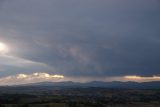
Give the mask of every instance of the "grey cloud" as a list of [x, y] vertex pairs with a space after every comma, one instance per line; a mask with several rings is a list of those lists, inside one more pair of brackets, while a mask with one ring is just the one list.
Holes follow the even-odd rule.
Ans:
[[20, 72], [27, 73], [31, 73], [36, 71], [38, 72], [51, 71], [51, 69], [53, 73], [54, 71], [54, 69], [43, 63], [38, 62], [26, 59], [25, 59], [18, 57], [6, 55], [0, 55], [0, 60], [1, 58], [0, 64], [1, 72], [1, 76], [9, 75], [17, 73], [22, 73]]
[[[55, 72], [69, 76], [111, 76], [136, 75], [148, 75], [159, 74], [160, 54], [159, 46], [160, 46], [159, 30], [160, 26], [159, 20], [160, 16], [159, 12], [160, 8], [157, 4], [156, 0], [116, 0], [104, 0], [100, 1], [96, 0], [83, 0], [79, 1], [71, 0], [64, 0], [60, 1], [52, 0], [17, 0], [13, 1], [7, 1], [2, 5], [6, 5], [0, 10], [1, 17], [0, 15], [0, 39], [10, 45], [13, 49], [9, 54], [26, 59], [46, 64], [50, 67], [55, 69]], [[52, 71], [46, 69], [46, 72], [52, 72]], [[17, 67], [13, 70], [16, 71]]]

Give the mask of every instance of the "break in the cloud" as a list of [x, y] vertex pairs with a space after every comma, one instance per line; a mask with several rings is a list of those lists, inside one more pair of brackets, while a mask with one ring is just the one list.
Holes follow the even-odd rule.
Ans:
[[61, 74], [71, 78], [91, 78], [95, 78], [122, 77], [126, 75], [138, 75], [146, 77], [160, 74], [160, 48], [160, 29], [160, 6], [157, 0], [103, 0], [50, 0], [17, 0], [11, 1], [7, 0], [3, 0], [0, 5], [0, 41], [9, 47], [9, 51], [3, 51], [3, 55], [0, 54], [0, 77], [17, 74], [26, 73], [31, 73], [39, 71], [46, 71], [46, 73], [55, 74]]
[[24, 84], [37, 82], [48, 81], [58, 81], [64, 78], [64, 76], [62, 75], [49, 75], [51, 74], [40, 72], [36, 72], [38, 73], [26, 74], [20, 74], [4, 77], [0, 78], [0, 85], [15, 85]]
[[140, 82], [144, 82], [145, 80], [145, 82], [150, 81], [160, 81], [160, 76], [156, 76], [156, 75], [149, 77], [145, 77], [134, 75], [132, 76], [125, 76], [124, 78], [127, 80]]

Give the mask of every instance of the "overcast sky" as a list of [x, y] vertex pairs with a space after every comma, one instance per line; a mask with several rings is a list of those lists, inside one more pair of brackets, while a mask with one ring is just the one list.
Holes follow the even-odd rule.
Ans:
[[146, 77], [160, 74], [160, 0], [0, 0], [0, 44], [6, 46], [0, 46], [4, 49], [0, 49], [0, 77], [2, 78], [8, 76], [20, 74], [29, 74], [37, 72], [41, 72], [48, 73], [52, 75], [56, 74], [74, 78], [106, 78], [119, 77], [129, 75], [137, 75]]

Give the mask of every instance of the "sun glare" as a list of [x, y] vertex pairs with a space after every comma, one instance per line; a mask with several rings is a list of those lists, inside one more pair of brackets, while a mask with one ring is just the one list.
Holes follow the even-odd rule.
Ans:
[[8, 52], [8, 48], [7, 45], [1, 42], [0, 43], [0, 53], [3, 54], [7, 53]]

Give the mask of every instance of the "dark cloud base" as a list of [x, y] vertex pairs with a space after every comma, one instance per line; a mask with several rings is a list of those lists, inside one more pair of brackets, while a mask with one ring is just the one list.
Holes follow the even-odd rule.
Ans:
[[[44, 71], [45, 72], [62, 74], [67, 76], [88, 77], [86, 76], [94, 77], [117, 76], [132, 75], [151, 76], [160, 74], [160, 48], [160, 29], [160, 8], [156, 0], [143, 0], [139, 1], [129, 0], [123, 0], [119, 1], [117, 0], [109, 1], [85, 0], [77, 1], [69, 0], [65, 1], [37, 0], [16, 0], [12, 1], [5, 1], [0, 7], [0, 41], [6, 43], [11, 49], [8, 55], [19, 57], [34, 62], [33, 66], [23, 62], [23, 65], [11, 64], [0, 61], [0, 66], [2, 66], [1, 75], [6, 75], [23, 72], [27, 73]], [[43, 67], [36, 63], [46, 64], [48, 67]], [[5, 60], [11, 60], [10, 58]]]

